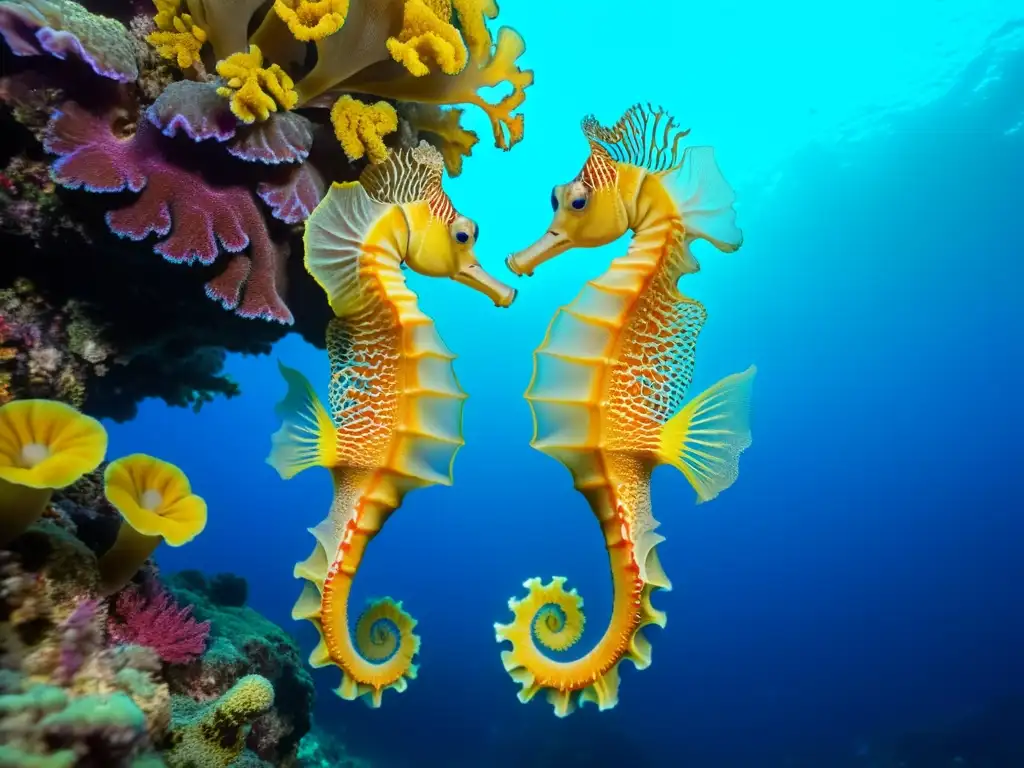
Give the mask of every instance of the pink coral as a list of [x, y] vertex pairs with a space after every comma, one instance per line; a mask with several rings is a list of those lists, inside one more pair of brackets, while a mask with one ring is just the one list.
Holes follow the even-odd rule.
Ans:
[[175, 165], [165, 154], [167, 140], [149, 120], [140, 120], [136, 133], [124, 139], [114, 134], [111, 119], [94, 115], [72, 101], [56, 112], [47, 129], [45, 148], [58, 156], [51, 169], [54, 180], [66, 188], [100, 192], [137, 192], [142, 194], [130, 205], [105, 214], [112, 233], [137, 241], [153, 233], [163, 237], [153, 249], [170, 262], [212, 264], [219, 255], [218, 244], [233, 255], [224, 271], [206, 285], [207, 294], [242, 317], [258, 317], [291, 325], [294, 318], [278, 291], [288, 251], [272, 242], [264, 220], [249, 188], [241, 185], [213, 185], [198, 172]]
[[257, 189], [258, 196], [270, 207], [274, 217], [286, 223], [293, 224], [305, 221], [323, 197], [325, 192], [325, 183], [323, 177], [311, 163], [304, 163], [300, 165], [286, 167], [286, 172], [277, 179], [260, 183]]
[[210, 625], [208, 621], [198, 622], [193, 618], [191, 606], [179, 607], [166, 590], [158, 586], [152, 589], [148, 595], [139, 588], [133, 587], [125, 589], [118, 595], [113, 612], [108, 622], [108, 631], [112, 642], [123, 645], [137, 645], [151, 648], [163, 661], [173, 664], [181, 664], [193, 661], [205, 651]]

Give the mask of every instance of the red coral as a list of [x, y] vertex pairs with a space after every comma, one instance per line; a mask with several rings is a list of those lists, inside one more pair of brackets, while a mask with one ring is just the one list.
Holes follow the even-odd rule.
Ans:
[[114, 234], [138, 241], [153, 233], [165, 238], [156, 243], [154, 250], [171, 262], [212, 264], [219, 255], [218, 243], [233, 256], [224, 272], [206, 285], [206, 294], [243, 317], [259, 317], [291, 325], [293, 318], [278, 290], [287, 254], [271, 240], [262, 215], [249, 189], [243, 186], [214, 186], [197, 173], [174, 164], [165, 154], [166, 140], [149, 120], [140, 120], [137, 132], [126, 139], [114, 135], [110, 119], [94, 116], [72, 101], [56, 112], [47, 129], [46, 150], [59, 156], [52, 166], [53, 180], [70, 189], [82, 188], [91, 192], [141, 192], [133, 204], [106, 214], [106, 222]]
[[108, 622], [108, 630], [111, 640], [118, 644], [145, 646], [153, 650], [163, 661], [174, 664], [181, 664], [191, 662], [205, 651], [210, 625], [209, 621], [197, 622], [192, 616], [192, 606], [179, 607], [163, 587], [155, 587], [149, 595], [136, 587], [124, 589], [118, 596], [113, 613]]

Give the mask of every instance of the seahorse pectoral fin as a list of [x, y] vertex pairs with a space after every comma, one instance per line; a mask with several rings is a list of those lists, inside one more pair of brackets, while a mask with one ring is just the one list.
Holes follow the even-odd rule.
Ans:
[[663, 424], [657, 456], [661, 462], [672, 465], [681, 471], [696, 491], [700, 502], [711, 500], [734, 483], [738, 476], [740, 455], [751, 443], [749, 420], [751, 391], [756, 368], [752, 366], [744, 372], [727, 376], [687, 403], [680, 412]]
[[[373, 200], [359, 182], [334, 183], [306, 222], [304, 238], [305, 255], [304, 262], [307, 270], [325, 292], [335, 314], [351, 313], [359, 308], [359, 302], [368, 299], [360, 288], [360, 272], [366, 257], [365, 247], [375, 226], [389, 209], [388, 205]], [[396, 216], [395, 223], [402, 219]]]
[[722, 252], [733, 252], [742, 245], [743, 235], [736, 223], [735, 192], [722, 173], [715, 158], [714, 150], [711, 146], [688, 147], [683, 153], [682, 163], [678, 170], [671, 172], [668, 185], [681, 213], [683, 225], [688, 239], [706, 239]]
[[282, 478], [289, 479], [303, 470], [316, 466], [331, 467], [337, 462], [337, 453], [334, 424], [309, 381], [298, 371], [279, 363], [279, 368], [288, 386], [286, 397], [275, 407], [275, 412], [282, 421], [282, 426], [272, 437], [272, 449], [266, 461], [276, 469]]

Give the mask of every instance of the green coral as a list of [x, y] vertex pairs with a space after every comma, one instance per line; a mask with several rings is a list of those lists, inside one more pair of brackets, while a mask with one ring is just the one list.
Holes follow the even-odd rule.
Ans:
[[166, 756], [170, 768], [227, 768], [241, 755], [251, 722], [272, 707], [274, 702], [274, 688], [267, 679], [259, 675], [249, 675], [239, 680], [232, 688], [211, 704], [203, 705], [185, 697], [177, 696], [172, 700], [172, 747]]
[[[72, 699], [62, 688], [36, 683], [23, 692], [0, 695], [0, 768], [69, 768], [84, 760], [94, 764], [115, 765], [131, 754], [145, 738], [145, 718], [129, 697], [119, 692], [109, 695], [90, 695]], [[74, 747], [88, 747], [88, 754], [79, 754]]]
[[63, 710], [46, 715], [41, 722], [43, 728], [49, 730], [60, 730], [76, 733], [87, 733], [99, 728], [110, 727], [140, 734], [145, 731], [145, 718], [142, 712], [128, 695], [120, 691], [107, 696], [99, 695], [88, 695], [72, 700]]

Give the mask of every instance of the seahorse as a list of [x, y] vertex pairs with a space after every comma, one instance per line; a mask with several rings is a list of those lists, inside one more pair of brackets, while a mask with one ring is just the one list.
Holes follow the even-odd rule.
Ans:
[[609, 555], [613, 589], [612, 618], [603, 636], [586, 655], [563, 663], [542, 650], [567, 651], [581, 638], [585, 619], [581, 597], [559, 576], [546, 585], [536, 578], [526, 581], [527, 597], [508, 602], [515, 618], [508, 624], [495, 624], [497, 640], [513, 647], [502, 652], [503, 666], [520, 686], [519, 699], [525, 703], [544, 689], [558, 717], [567, 716], [581, 703], [594, 702], [603, 711], [618, 704], [619, 665], [626, 658], [641, 670], [651, 663], [651, 647], [642, 630], [649, 625], [665, 626], [666, 616], [652, 605], [652, 592], [672, 588], [654, 549], [665, 538], [657, 533], [650, 500], [650, 479], [655, 466], [666, 464], [678, 468], [697, 492], [698, 502], [710, 500], [737, 480], [739, 454], [751, 444], [748, 411], [754, 368], [726, 377], [687, 403], [685, 397], [693, 375], [696, 341], [707, 315], [704, 306], [678, 292], [678, 278], [699, 269], [688, 244], [704, 238], [726, 253], [740, 248], [743, 235], [736, 225], [733, 191], [720, 172], [710, 147], [679, 148], [685, 132], [663, 110], [635, 105], [612, 127], [603, 127], [591, 116], [582, 122], [591, 153], [576, 180], [553, 189], [554, 220], [539, 242], [507, 258], [506, 265], [517, 275], [529, 275], [544, 262], [572, 248], [609, 244], [631, 229], [634, 235], [628, 250], [603, 275], [587, 283], [575, 300], [557, 311], [535, 356], [533, 376], [526, 393], [534, 421], [533, 447], [565, 464], [598, 520]]
[[331, 371], [328, 391], [330, 414], [302, 373], [280, 365], [288, 390], [275, 411], [282, 422], [267, 460], [285, 480], [314, 465], [329, 469], [334, 483], [334, 501], [326, 518], [310, 530], [317, 542], [311, 555], [293, 570], [305, 585], [291, 615], [312, 622], [321, 637], [309, 660], [313, 667], [336, 665], [343, 675], [337, 694], [350, 701], [359, 697], [378, 708], [385, 690], [404, 691], [418, 670], [414, 662], [421, 641], [413, 631], [416, 623], [399, 602], [386, 598], [372, 601], [356, 622], [354, 639], [348, 625], [350, 589], [368, 545], [409, 491], [436, 484], [451, 485], [454, 459], [463, 442], [462, 415], [465, 396], [453, 370], [454, 357], [439, 336], [431, 319], [418, 308], [417, 296], [406, 284], [402, 267], [430, 276], [448, 276], [487, 295], [500, 307], [510, 306], [517, 292], [483, 271], [472, 250], [480, 234], [477, 224], [457, 212], [442, 187], [443, 158], [425, 142], [413, 149], [394, 150], [383, 164], [368, 166], [356, 183], [336, 183], [308, 219], [304, 238], [306, 268], [325, 291], [335, 314], [325, 332]]

